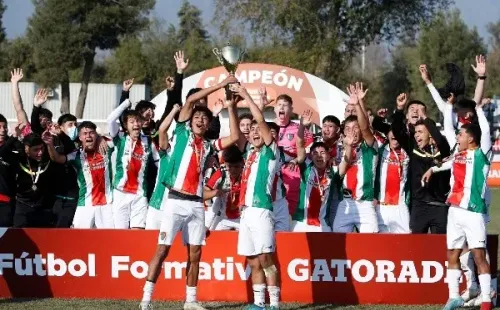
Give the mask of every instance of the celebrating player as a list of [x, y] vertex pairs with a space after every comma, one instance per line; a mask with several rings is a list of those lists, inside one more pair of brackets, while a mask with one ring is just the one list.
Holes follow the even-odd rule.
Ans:
[[301, 175], [301, 180], [299, 202], [294, 214], [293, 219], [292, 230], [296, 232], [331, 232], [332, 230], [330, 219], [330, 208], [332, 204], [334, 190], [338, 185], [334, 183], [340, 182], [340, 177], [344, 176], [348, 163], [351, 159], [352, 151], [351, 147], [352, 143], [352, 136], [345, 136], [344, 143], [346, 154], [338, 167], [330, 165], [330, 156], [328, 148], [324, 142], [314, 142], [311, 148], [311, 163], [305, 164], [306, 152], [304, 144], [304, 128], [311, 125], [311, 120], [312, 112], [308, 110], [301, 117], [299, 129], [297, 135], [297, 160]]
[[78, 136], [82, 147], [66, 156], [57, 152], [54, 147], [53, 136], [47, 132], [43, 135], [44, 140], [47, 145], [49, 154], [52, 160], [61, 164], [70, 164], [76, 170], [79, 189], [78, 204], [73, 221], [73, 228], [114, 228], [112, 207], [111, 170], [109, 166], [111, 151], [110, 147], [105, 154], [101, 154], [98, 150], [98, 136], [96, 132], [96, 125], [88, 121], [83, 121], [78, 127]]
[[353, 150], [353, 162], [347, 170], [346, 174], [343, 180], [343, 191], [344, 199], [339, 204], [334, 221], [333, 228], [333, 232], [352, 232], [355, 226], [362, 233], [371, 233], [378, 232], [377, 218], [373, 204], [375, 171], [377, 162], [377, 145], [373, 134], [369, 127], [368, 120], [362, 108], [357, 93], [352, 85], [350, 91], [349, 105], [353, 105], [356, 109], [356, 116], [352, 115], [346, 118], [344, 122], [344, 134], [347, 136], [352, 136], [354, 149]]
[[238, 254], [246, 257], [252, 271], [252, 280], [254, 295], [254, 304], [248, 306], [248, 309], [265, 309], [265, 296], [266, 282], [270, 297], [271, 309], [279, 309], [280, 288], [278, 286], [278, 271], [274, 262], [273, 255], [275, 248], [275, 236], [274, 229], [272, 191], [274, 177], [279, 168], [279, 152], [277, 144], [273, 137], [261, 111], [243, 87], [237, 87], [238, 93], [247, 103], [254, 118], [250, 132], [250, 141], [253, 147], [247, 154], [245, 166], [242, 176], [240, 197], [241, 215], [240, 228], [238, 238]]
[[462, 126], [457, 136], [457, 142], [458, 152], [454, 155], [453, 159], [446, 162], [440, 167], [433, 167], [426, 172], [422, 178], [422, 184], [427, 183], [434, 172], [451, 170], [450, 186], [451, 190], [448, 196], [447, 203], [451, 205], [448, 214], [447, 230], [448, 266], [447, 276], [449, 291], [449, 299], [444, 309], [449, 310], [458, 308], [464, 305], [464, 301], [459, 294], [459, 282], [461, 275], [459, 256], [466, 242], [471, 250], [478, 269], [482, 299], [481, 310], [493, 309], [490, 294], [490, 288], [491, 282], [490, 267], [486, 259], [486, 217], [487, 209], [484, 196], [490, 163], [480, 148], [481, 130], [477, 124], [467, 124]]
[[156, 230], [160, 229], [162, 217], [162, 213], [165, 207], [167, 200], [168, 190], [162, 181], [166, 173], [168, 161], [167, 153], [168, 143], [168, 136], [167, 132], [175, 116], [180, 110], [180, 105], [175, 104], [169, 114], [164, 119], [160, 125], [158, 130], [159, 142], [159, 155], [160, 159], [158, 172], [155, 185], [149, 204], [146, 221], [146, 229]]
[[[157, 165], [158, 157], [158, 153], [150, 137], [141, 133], [143, 118], [137, 111], [131, 110], [124, 111], [131, 105], [130, 100], [127, 99], [118, 106], [107, 118], [108, 128], [115, 148], [112, 158], [112, 164], [114, 173], [113, 186], [113, 215], [115, 228], [122, 229], [134, 228], [139, 229], [144, 229], [146, 225], [147, 208], [148, 204], [146, 196], [147, 192], [147, 165], [153, 162]], [[117, 120], [121, 115], [124, 133], [119, 132], [119, 127]]]
[[407, 204], [409, 197], [407, 178], [408, 174], [409, 157], [405, 150], [401, 148], [392, 131], [388, 132], [388, 142], [383, 145], [379, 152], [379, 160], [375, 185], [376, 197], [375, 203], [377, 206], [378, 226], [380, 232], [397, 233], [410, 233], [409, 222], [409, 212]]
[[239, 201], [241, 174], [244, 164], [243, 158], [237, 146], [231, 146], [222, 152], [222, 155], [224, 163], [213, 173], [206, 183], [203, 198], [206, 200], [213, 198], [213, 203], [208, 208], [206, 223], [207, 228], [211, 230], [238, 230], [240, 221]]
[[190, 96], [180, 112], [168, 153], [168, 164], [162, 180], [169, 189], [168, 204], [165, 210], [161, 225], [157, 248], [154, 257], [150, 263], [141, 306], [142, 309], [148, 309], [155, 284], [161, 272], [161, 265], [166, 258], [177, 232], [182, 230], [183, 241], [188, 246], [188, 260], [186, 274], [187, 280], [185, 310], [204, 310], [197, 302], [196, 294], [201, 253], [201, 246], [206, 234], [204, 209], [202, 196], [203, 192], [203, 169], [209, 156], [212, 156], [215, 150], [221, 150], [236, 142], [239, 136], [238, 122], [233, 101], [228, 103], [230, 130], [230, 136], [211, 142], [204, 138], [212, 117], [211, 111], [206, 107], [202, 106], [194, 107], [195, 102], [224, 87], [228, 84], [238, 82], [234, 76], [230, 76], [222, 82], [211, 87], [201, 90]]

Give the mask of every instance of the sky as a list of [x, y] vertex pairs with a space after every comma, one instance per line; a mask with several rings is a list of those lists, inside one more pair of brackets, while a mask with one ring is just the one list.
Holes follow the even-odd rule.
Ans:
[[[488, 37], [486, 26], [489, 22], [497, 22], [500, 18], [500, 0], [455, 0], [455, 5], [461, 12], [462, 16], [469, 27], [477, 27], [479, 33], [486, 41]], [[20, 36], [24, 35], [27, 25], [28, 19], [32, 14], [34, 10], [33, 5], [31, 0], [3, 0], [8, 7], [3, 17], [3, 23], [7, 34], [7, 38], [11, 39]], [[177, 13], [183, 0], [156, 0], [156, 5], [153, 13], [155, 16], [164, 20], [168, 23], [178, 24]], [[189, 1], [203, 11], [202, 15], [206, 28], [211, 32], [216, 30], [210, 22], [214, 12], [214, 0], [191, 0]]]

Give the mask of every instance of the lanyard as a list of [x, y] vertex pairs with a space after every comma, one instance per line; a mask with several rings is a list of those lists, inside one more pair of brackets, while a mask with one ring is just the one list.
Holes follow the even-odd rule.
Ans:
[[195, 154], [197, 166], [197, 169], [198, 175], [201, 171], [201, 161], [204, 155], [204, 151], [203, 140], [201, 140], [201, 146], [199, 149], [196, 142], [196, 138], [194, 138], [192, 144], [193, 151]]
[[32, 180], [32, 190], [36, 192], [37, 188], [36, 184], [38, 181], [41, 174], [45, 172], [48, 168], [50, 164], [50, 161], [48, 162], [46, 166], [42, 169], [41, 164], [38, 164], [38, 167], [36, 172], [34, 172], [31, 168], [31, 166], [28, 159], [27, 164], [28, 162], [28, 168], [27, 168], [21, 164], [20, 165], [20, 166], [22, 170], [29, 174]]

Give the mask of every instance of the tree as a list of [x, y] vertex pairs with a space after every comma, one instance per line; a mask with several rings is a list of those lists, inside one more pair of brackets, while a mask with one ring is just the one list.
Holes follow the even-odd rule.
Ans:
[[107, 77], [110, 82], [116, 83], [120, 83], [124, 80], [130, 78], [134, 78], [136, 83], [144, 83], [148, 76], [149, 63], [147, 58], [142, 49], [142, 42], [136, 37], [126, 37], [121, 42], [119, 47], [114, 52], [113, 57], [106, 59], [105, 64], [107, 72]]
[[201, 11], [195, 6], [191, 4], [186, 0], [183, 0], [182, 5], [178, 13], [179, 22], [179, 26], [178, 39], [180, 44], [183, 44], [189, 37], [196, 36], [202, 40], [206, 40], [210, 37], [205, 29], [204, 30], [203, 23], [201, 17]]
[[500, 94], [500, 21], [488, 24], [488, 31], [491, 36], [490, 44], [492, 49], [488, 56], [487, 64], [488, 66], [488, 78], [486, 92], [489, 97]]
[[[421, 100], [425, 99], [428, 102], [433, 102], [429, 93], [422, 80], [418, 70], [419, 64], [426, 64], [432, 75], [433, 82], [438, 88], [443, 86], [449, 77], [445, 67], [445, 63], [454, 63], [462, 69], [464, 74], [466, 86], [466, 95], [472, 97], [475, 88], [476, 80], [475, 74], [471, 67], [476, 55], [482, 54], [486, 54], [487, 50], [485, 44], [475, 28], [469, 29], [461, 17], [458, 9], [445, 14], [443, 13], [438, 14], [434, 20], [427, 24], [423, 25], [417, 45], [414, 49], [408, 48], [406, 56], [408, 63], [408, 70], [412, 88], [412, 96]], [[437, 116], [437, 108], [435, 104], [429, 104], [431, 115]]]
[[[306, 61], [302, 63], [309, 68], [309, 72], [334, 83], [342, 79], [341, 75], [348, 65], [352, 57], [360, 50], [361, 46], [382, 40], [389, 40], [410, 34], [415, 35], [422, 21], [429, 21], [436, 13], [440, 9], [448, 7], [450, 0], [419, 0], [397, 1], [391, 0], [369, 1], [343, 1], [291, 0], [287, 1], [277, 0], [216, 0], [216, 7], [214, 21], [219, 24], [221, 31], [225, 34], [231, 33], [233, 27], [237, 31], [242, 28], [242, 24], [248, 26], [253, 34], [260, 38], [261, 43], [272, 40], [275, 46], [294, 46], [294, 52], [303, 53]], [[305, 70], [302, 66], [296, 67]], [[276, 62], [282, 64], [281, 60]]]
[[62, 85], [62, 92], [63, 104], [60, 112], [69, 112], [69, 72], [83, 65], [81, 81], [81, 87], [75, 115], [81, 119], [84, 110], [88, 87], [91, 77], [96, 49], [106, 50], [116, 48], [119, 44], [119, 37], [123, 35], [131, 35], [143, 29], [148, 25], [148, 14], [155, 4], [155, 0], [122, 0], [118, 1], [100, 0], [83, 1], [75, 0], [34, 0], [35, 6], [35, 12], [29, 23], [29, 35], [35, 46], [35, 61], [38, 67], [43, 68], [41, 76], [45, 77], [49, 82], [51, 79], [59, 81]]

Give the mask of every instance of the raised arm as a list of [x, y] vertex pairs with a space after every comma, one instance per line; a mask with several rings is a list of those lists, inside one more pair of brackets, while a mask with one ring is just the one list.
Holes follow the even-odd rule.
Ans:
[[55, 150], [53, 139], [54, 139], [52, 134], [47, 130], [48, 131], [43, 132], [42, 137], [42, 138], [45, 143], [47, 147], [48, 153], [50, 157], [51, 160], [57, 163], [61, 164], [65, 164], [67, 160], [67, 159], [66, 155], [60, 154]]
[[357, 94], [356, 91], [353, 92], [351, 87], [350, 96], [348, 103], [354, 105], [356, 109], [358, 122], [361, 132], [362, 136], [364, 140], [369, 147], [373, 146], [376, 141], [374, 136], [371, 130], [370, 130], [368, 118], [366, 112], [363, 107], [362, 107]]
[[233, 95], [233, 100], [230, 100], [226, 101], [228, 111], [229, 119], [230, 135], [227, 137], [221, 138], [220, 140], [222, 148], [224, 149], [234, 144], [238, 141], [240, 135], [240, 131], [238, 122], [238, 118], [236, 110], [236, 104], [237, 104], [236, 100]]
[[18, 123], [20, 123], [26, 126], [29, 124], [28, 117], [23, 107], [22, 99], [20, 93], [19, 86], [19, 82], [23, 77], [23, 70], [19, 68], [12, 70], [11, 74], [12, 97]]
[[168, 147], [168, 129], [171, 125], [174, 118], [180, 110], [180, 105], [176, 104], [172, 108], [169, 114], [164, 119], [160, 125], [158, 130], [159, 134], [159, 148], [165, 151]]
[[182, 123], [190, 119], [194, 105], [194, 103], [203, 98], [207, 97], [207, 96], [231, 83], [238, 83], [237, 79], [233, 76], [229, 76], [220, 83], [207, 88], [201, 90], [195, 93], [188, 97], [184, 105], [181, 110], [178, 118], [178, 122]]
[[338, 168], [338, 172], [341, 177], [342, 177], [346, 174], [347, 170], [351, 164], [352, 160], [352, 156], [353, 150], [352, 146], [353, 142], [353, 138], [351, 134], [350, 134], [346, 136], [345, 135], [343, 140], [344, 152], [341, 161]]
[[405, 122], [404, 108], [405, 108], [407, 101], [407, 96], [404, 92], [398, 96], [396, 101], [397, 103], [396, 109], [393, 115], [393, 121], [391, 124], [391, 129], [395, 137], [398, 142], [407, 153], [411, 153], [413, 146], [411, 142], [411, 138], [407, 130]]
[[486, 98], [485, 98], [481, 100], [481, 103], [476, 106], [476, 112], [478, 119], [479, 124], [481, 131], [481, 146], [480, 144], [481, 149], [485, 155], [489, 152], [490, 152], [492, 145], [491, 138], [490, 125], [483, 110], [483, 106], [490, 103], [492, 99]]
[[446, 103], [441, 97], [439, 93], [435, 87], [432, 83], [431, 75], [430, 74], [426, 65], [422, 63], [419, 67], [419, 70], [421, 74], [422, 79], [428, 88], [434, 101], [436, 104], [440, 112], [443, 113], [446, 105]]
[[41, 124], [40, 123], [40, 116], [41, 106], [46, 102], [48, 98], [48, 94], [47, 90], [43, 89], [38, 89], [34, 99], [34, 104], [31, 115], [31, 127], [33, 132], [40, 134], [44, 131]]
[[310, 126], [312, 122], [312, 114], [313, 114], [311, 110], [306, 110], [302, 115], [300, 119], [300, 122], [296, 138], [297, 154], [296, 161], [299, 165], [300, 164], [304, 162], [307, 156], [305, 146], [305, 140], [304, 136], [305, 128]]
[[120, 105], [113, 110], [107, 118], [107, 123], [109, 132], [111, 137], [113, 138], [118, 135], [119, 131], [119, 125], [117, 121], [126, 109], [127, 110], [131, 105], [130, 99], [126, 99], [128, 100], [123, 101]]
[[[182, 106], [183, 73], [189, 65], [189, 59], [184, 59], [184, 55], [183, 51], [179, 51], [174, 54], [174, 58], [176, 65], [177, 71], [173, 78], [169, 76], [165, 79], [167, 98], [165, 109], [160, 119], [160, 122], [169, 114], [175, 104], [179, 104]], [[176, 118], [179, 116], [177, 114]]]
[[484, 90], [486, 75], [486, 61], [484, 56], [482, 55], [478, 55], [480, 56], [476, 56], [476, 66], [472, 65], [471, 65], [473, 69], [476, 73], [478, 77], [474, 96], [474, 100], [477, 104], [481, 104], [482, 99]]
[[134, 83], [134, 78], [130, 78], [132, 79], [128, 79], [123, 82], [122, 90], [120, 100], [118, 104], [122, 103], [123, 102], [128, 99], [129, 99], [130, 94], [130, 90], [132, 87]]
[[444, 106], [443, 117], [443, 126], [444, 134], [447, 140], [450, 147], [456, 144], [456, 137], [452, 119], [453, 117], [453, 105], [449, 102]]
[[244, 87], [237, 85], [235, 88], [237, 94], [245, 100], [255, 121], [256, 121], [259, 127], [260, 133], [265, 143], [268, 147], [274, 140], [274, 139], [268, 126], [265, 120], [263, 113], [255, 103], [252, 98]]

